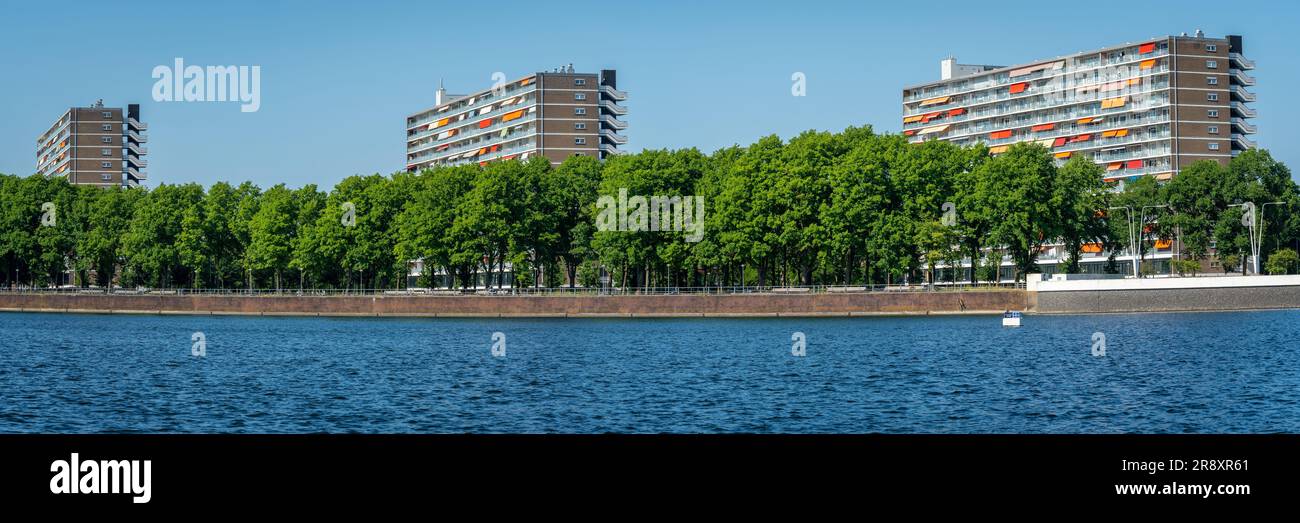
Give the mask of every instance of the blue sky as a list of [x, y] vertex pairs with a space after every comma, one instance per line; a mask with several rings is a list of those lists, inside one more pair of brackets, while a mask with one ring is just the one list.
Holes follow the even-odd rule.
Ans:
[[[0, 172], [27, 175], [35, 170], [35, 139], [70, 105], [87, 105], [100, 98], [113, 107], [139, 102], [149, 130], [149, 184], [251, 180], [260, 185], [315, 183], [327, 188], [348, 175], [393, 172], [403, 168], [404, 116], [432, 105], [439, 77], [452, 93], [487, 88], [496, 70], [512, 78], [570, 63], [580, 70], [618, 69], [619, 88], [629, 92], [629, 149], [698, 147], [706, 152], [774, 133], [786, 138], [807, 129], [838, 130], [851, 125], [872, 125], [879, 131], [897, 132], [901, 126], [901, 87], [937, 79], [940, 59], [953, 54], [964, 63], [1012, 64], [1200, 29], [1213, 36], [1243, 34], [1246, 56], [1257, 62], [1258, 143], [1295, 168], [1300, 168], [1300, 153], [1294, 146], [1300, 136], [1300, 107], [1283, 93], [1300, 86], [1300, 58], [1294, 32], [1300, 25], [1300, 6], [1281, 2], [1179, 2], [1171, 13], [1169, 3], [1093, 2], [1085, 6], [1037, 1], [889, 3], [822, 1], [778, 2], [570, 1], [540, 10], [537, 2], [135, 2], [1, 2], [0, 13]], [[172, 103], [152, 101], [153, 67], [171, 64], [176, 56], [193, 65], [261, 65], [261, 111], [242, 114], [237, 103]], [[791, 76], [796, 71], [807, 75], [807, 97], [790, 96]], [[97, 49], [98, 57], [83, 57], [84, 49]]]

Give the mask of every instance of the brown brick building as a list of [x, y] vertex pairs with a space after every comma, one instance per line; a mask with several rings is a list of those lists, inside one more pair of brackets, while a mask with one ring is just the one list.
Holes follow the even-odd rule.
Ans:
[[1194, 35], [1166, 36], [1014, 66], [963, 65], [950, 58], [942, 62], [941, 80], [903, 89], [903, 131], [914, 143], [935, 138], [969, 146], [983, 141], [995, 156], [1016, 142], [1035, 142], [1047, 147], [1061, 163], [1074, 156], [1083, 156], [1106, 167], [1108, 180], [1120, 182], [1146, 175], [1166, 180], [1194, 161], [1208, 159], [1225, 163], [1240, 152], [1256, 146], [1249, 136], [1257, 130], [1249, 121], [1256, 113], [1249, 105], [1256, 97], [1246, 89], [1256, 83], [1247, 73], [1255, 64], [1244, 57], [1242, 37], [1208, 38], [1198, 31]]
[[621, 133], [628, 125], [619, 118], [628, 111], [619, 103], [627, 99], [627, 93], [617, 90], [616, 71], [604, 70], [599, 73], [577, 73], [569, 66], [548, 72], [539, 72], [468, 95], [449, 95], [440, 87], [436, 94], [434, 107], [406, 117], [406, 170], [413, 171], [438, 166], [458, 165], [473, 162], [483, 164], [494, 160], [527, 159], [537, 155], [545, 156], [556, 165], [572, 155], [587, 155], [602, 159], [619, 152], [618, 147], [628, 142]]
[[139, 104], [129, 104], [127, 109], [103, 107], [102, 101], [90, 107], [74, 107], [67, 110], [54, 124], [37, 139], [37, 173], [46, 176], [61, 176], [73, 184], [85, 185], [134, 187], [146, 179], [147, 160], [142, 159], [147, 153], [145, 146], [147, 125], [141, 122]]

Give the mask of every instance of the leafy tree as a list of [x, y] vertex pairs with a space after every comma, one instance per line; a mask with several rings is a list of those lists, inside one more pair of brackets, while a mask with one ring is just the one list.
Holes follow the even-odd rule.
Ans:
[[1288, 248], [1284, 248], [1276, 251], [1269, 257], [1265, 269], [1267, 273], [1271, 275], [1292, 274], [1300, 273], [1300, 256], [1298, 256], [1296, 251]]
[[293, 252], [293, 246], [297, 229], [297, 212], [292, 192], [282, 184], [273, 187], [262, 194], [258, 209], [249, 223], [249, 232], [250, 242], [246, 256], [251, 271], [271, 271], [274, 275], [275, 289], [282, 289], [282, 275], [289, 267]]
[[1056, 212], [1051, 206], [1051, 198], [1054, 192], [1055, 168], [1046, 149], [1036, 144], [1023, 143], [1014, 145], [1006, 152], [982, 164], [976, 169], [980, 181], [979, 192], [973, 203], [987, 215], [996, 217], [989, 229], [989, 241], [1007, 249], [1015, 266], [1014, 278], [1018, 281], [1036, 268], [1036, 260], [1044, 242], [1049, 241], [1055, 230], [1054, 216]]
[[1063, 243], [1070, 257], [1063, 273], [1079, 273], [1082, 245], [1086, 242], [1099, 242], [1108, 236], [1108, 230], [1104, 212], [1107, 207], [1107, 187], [1103, 180], [1104, 172], [1101, 166], [1077, 155], [1057, 170], [1050, 205], [1057, 213], [1054, 233]]

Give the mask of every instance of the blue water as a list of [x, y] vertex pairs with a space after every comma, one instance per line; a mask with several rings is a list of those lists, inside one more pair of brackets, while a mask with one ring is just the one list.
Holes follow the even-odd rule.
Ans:
[[[1003, 329], [997, 317], [751, 319], [353, 319], [0, 313], [0, 432], [328, 433], [590, 432], [1179, 433], [1300, 432], [1300, 311], [1025, 317], [1022, 329]], [[791, 355], [791, 335], [798, 330], [807, 336], [806, 357]], [[206, 357], [191, 356], [193, 332], [206, 335]], [[505, 357], [492, 357], [492, 332], [506, 335]], [[1106, 334], [1106, 356], [1092, 355], [1093, 332]]]

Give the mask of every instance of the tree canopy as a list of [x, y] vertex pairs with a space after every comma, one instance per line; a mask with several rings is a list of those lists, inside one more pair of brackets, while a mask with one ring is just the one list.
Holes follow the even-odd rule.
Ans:
[[[545, 158], [348, 177], [327, 192], [314, 186], [261, 188], [251, 183], [182, 184], [130, 189], [73, 186], [60, 179], [0, 175], [0, 267], [5, 285], [107, 285], [212, 288], [403, 288], [413, 262], [424, 264], [419, 286], [596, 286], [602, 273], [616, 286], [864, 285], [934, 280], [937, 266], [967, 261], [977, 270], [962, 271], [962, 280], [994, 280], [1005, 263], [1018, 280], [1034, 270], [1046, 246], [1058, 244], [1068, 260], [1059, 271], [1078, 272], [1083, 246], [1101, 244], [1112, 250], [1128, 248], [1128, 208], [1143, 227], [1143, 255], [1154, 241], [1178, 238], [1177, 249], [1187, 258], [1243, 259], [1251, 252], [1241, 214], [1252, 202], [1263, 229], [1263, 254], [1273, 272], [1291, 271], [1300, 236], [1300, 194], [1289, 170], [1263, 150], [1245, 151], [1224, 165], [1209, 160], [1191, 164], [1166, 183], [1148, 177], [1127, 181], [1121, 190], [1103, 181], [1104, 169], [1079, 156], [1059, 166], [1042, 146], [1020, 143], [993, 157], [984, 146], [962, 148], [939, 140], [910, 145], [899, 135], [878, 135], [866, 126], [835, 133], [808, 131], [786, 141], [776, 136], [706, 154], [694, 149], [642, 151], [601, 160], [577, 155], [554, 167]], [[598, 198], [622, 194], [676, 202], [688, 196], [704, 201], [703, 236], [665, 226], [639, 233], [597, 229]], [[661, 222], [657, 208], [630, 217]], [[46, 202], [56, 210], [53, 221], [44, 221]]]

